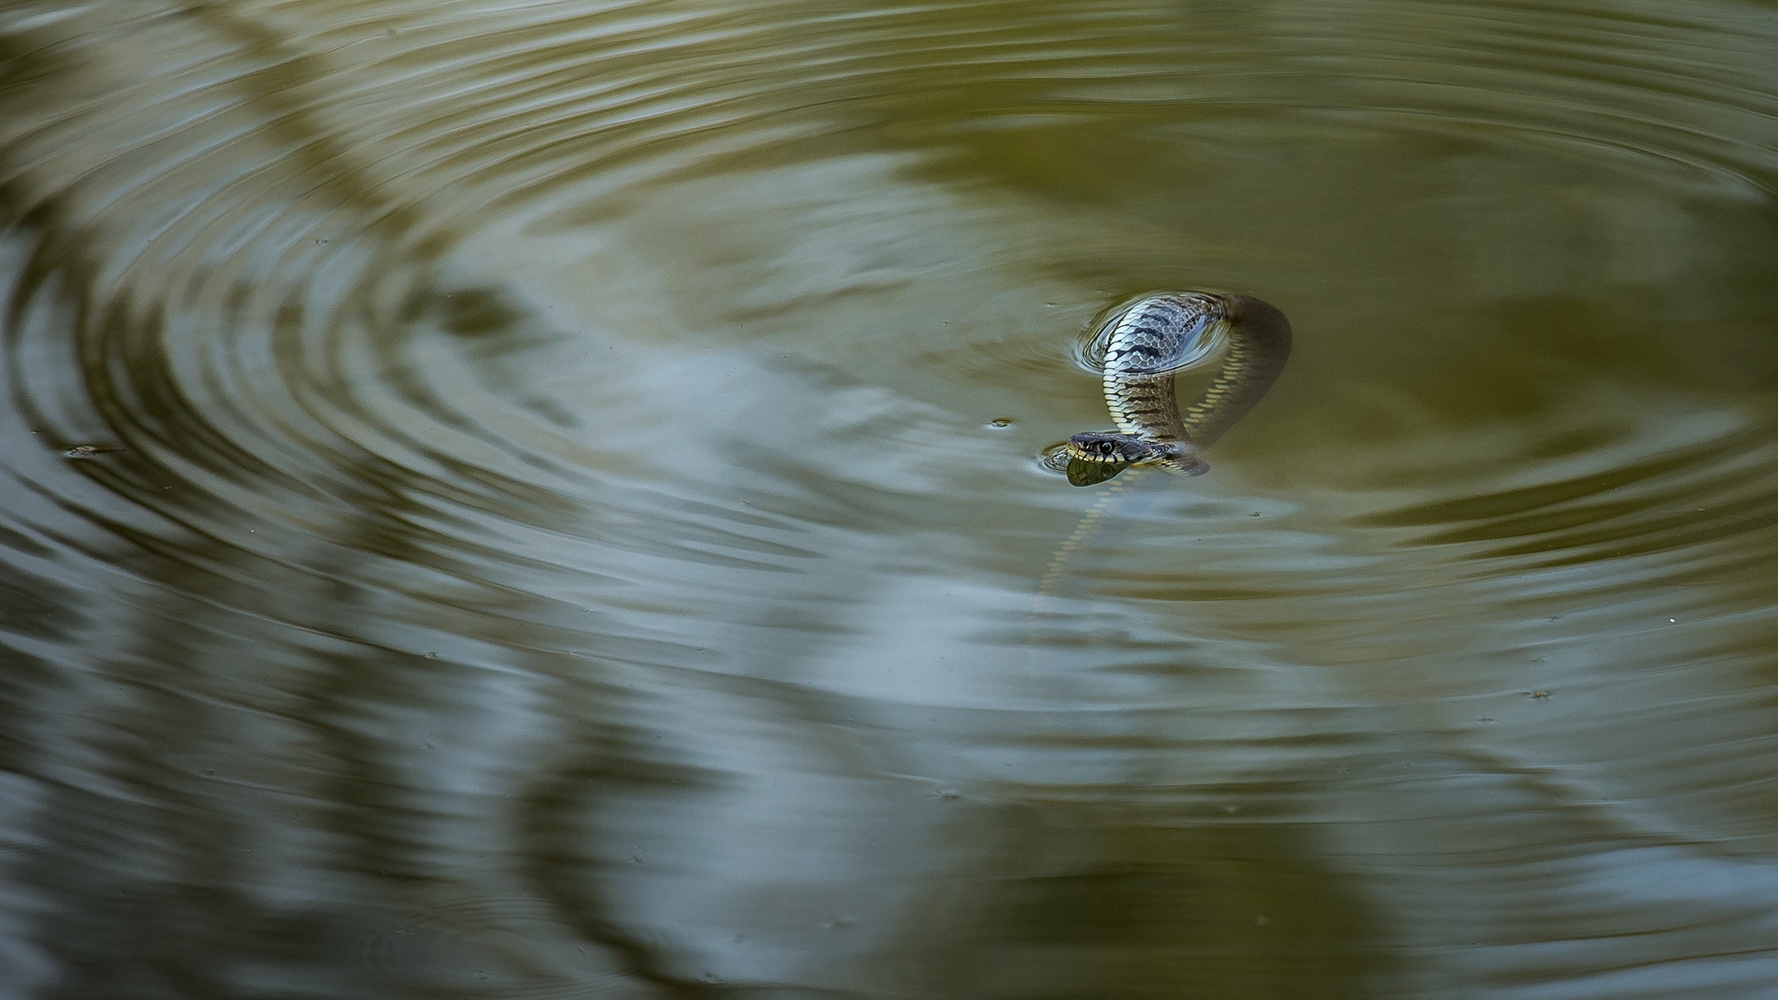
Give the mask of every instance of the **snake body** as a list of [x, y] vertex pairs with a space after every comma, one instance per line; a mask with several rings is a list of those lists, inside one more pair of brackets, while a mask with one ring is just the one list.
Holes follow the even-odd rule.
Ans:
[[[1170, 292], [1144, 296], [1111, 318], [1105, 342], [1103, 386], [1108, 407], [1118, 431], [1073, 434], [1064, 445], [1069, 480], [1078, 486], [1107, 480], [1131, 465], [1153, 465], [1178, 473], [1197, 475], [1209, 469], [1198, 450], [1215, 442], [1262, 398], [1281, 373], [1291, 349], [1291, 327], [1281, 312], [1263, 301], [1244, 295], [1195, 292]], [[1181, 410], [1175, 395], [1175, 374], [1193, 347], [1220, 326], [1228, 331], [1228, 348], [1217, 375], [1193, 404]]]

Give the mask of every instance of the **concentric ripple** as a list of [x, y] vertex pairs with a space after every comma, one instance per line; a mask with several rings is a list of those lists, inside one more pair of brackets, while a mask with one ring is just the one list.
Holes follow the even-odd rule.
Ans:
[[[1774, 560], [1778, 555], [1778, 296], [1777, 20], [1749, 5], [1564, 4], [981, 2], [935, 5], [279, 0], [83, 4], [14, 0], [0, 7], [0, 650], [5, 650], [0, 994], [22, 996], [612, 996], [745, 990], [769, 996], [1763, 996], [1778, 975]], [[1103, 310], [1147, 288], [1216, 288], [1261, 295], [1290, 314], [1298, 344], [1282, 381], [1213, 453], [1211, 476], [1123, 479], [1113, 495], [1071, 490], [1035, 467], [1043, 444], [1106, 420], [1096, 378], [1074, 356]]]

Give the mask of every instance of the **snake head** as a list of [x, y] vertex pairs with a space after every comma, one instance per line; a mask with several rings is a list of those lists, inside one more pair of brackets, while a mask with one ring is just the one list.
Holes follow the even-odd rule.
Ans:
[[1153, 443], [1131, 435], [1113, 432], [1083, 432], [1071, 436], [1063, 446], [1063, 453], [1067, 456], [1066, 471], [1070, 483], [1076, 486], [1089, 486], [1114, 478], [1130, 465], [1157, 459]]
[[1132, 435], [1114, 432], [1083, 432], [1071, 436], [1062, 448], [1067, 457], [1067, 472], [1070, 483], [1077, 486], [1093, 485], [1115, 477], [1130, 465], [1159, 464], [1170, 471], [1195, 476], [1208, 471], [1209, 466], [1195, 445], [1184, 441], [1151, 441]]
[[1070, 459], [1085, 462], [1124, 465], [1156, 460], [1162, 457], [1154, 443], [1132, 435], [1114, 432], [1081, 432], [1068, 437], [1065, 447]]

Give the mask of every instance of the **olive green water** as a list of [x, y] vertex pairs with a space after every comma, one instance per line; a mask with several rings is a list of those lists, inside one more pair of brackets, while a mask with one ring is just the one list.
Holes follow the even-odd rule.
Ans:
[[[1088, 2], [869, 3], [0, 0], [0, 996], [25, 998], [1136, 997], [1760, 998], [1778, 989], [1778, 8], [1758, 3]], [[1100, 309], [1163, 288], [1218, 288], [1265, 297], [1293, 319], [1297, 350], [1272, 395], [1209, 453], [1210, 475], [1131, 480], [1038, 599], [1058, 547], [1100, 498], [1039, 467], [1044, 445], [1110, 421], [1075, 344]]]

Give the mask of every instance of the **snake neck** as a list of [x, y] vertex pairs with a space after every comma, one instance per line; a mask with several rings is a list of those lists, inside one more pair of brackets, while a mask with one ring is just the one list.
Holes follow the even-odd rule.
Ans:
[[1183, 355], [1213, 327], [1226, 322], [1225, 297], [1201, 293], [1174, 293], [1150, 296], [1135, 303], [1117, 318], [1105, 346], [1103, 388], [1108, 409], [1120, 432], [1154, 444], [1188, 441], [1188, 435], [1176, 398], [1174, 373]]
[[1104, 377], [1104, 392], [1107, 405], [1115, 425], [1124, 433], [1155, 443], [1184, 441], [1188, 437], [1176, 399], [1173, 375], [1147, 375], [1119, 372], [1108, 368]]

